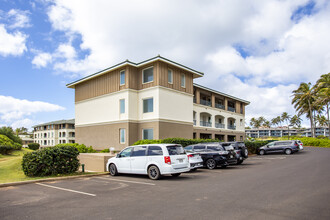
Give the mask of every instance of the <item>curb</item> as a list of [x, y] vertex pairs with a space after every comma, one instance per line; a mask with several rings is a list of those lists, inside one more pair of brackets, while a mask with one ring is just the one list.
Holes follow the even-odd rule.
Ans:
[[94, 174], [80, 175], [74, 176], [60, 177], [56, 177], [44, 179], [32, 180], [16, 182], [4, 183], [0, 184], [0, 188], [5, 187], [20, 185], [35, 183], [42, 182], [47, 182], [61, 180], [71, 179], [80, 178], [91, 177], [95, 176], [108, 175], [108, 173], [102, 173], [98, 174]]

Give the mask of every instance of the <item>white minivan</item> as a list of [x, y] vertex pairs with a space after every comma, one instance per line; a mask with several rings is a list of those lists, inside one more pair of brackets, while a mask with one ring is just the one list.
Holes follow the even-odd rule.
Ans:
[[124, 149], [114, 157], [109, 159], [107, 165], [107, 172], [108, 170], [113, 177], [119, 173], [138, 174], [145, 174], [149, 176], [149, 178], [154, 180], [159, 179], [161, 175], [170, 174], [173, 176], [179, 176], [181, 173], [190, 171], [188, 158], [182, 146], [178, 144], [150, 144], [146, 145], [142, 145], [130, 146]]

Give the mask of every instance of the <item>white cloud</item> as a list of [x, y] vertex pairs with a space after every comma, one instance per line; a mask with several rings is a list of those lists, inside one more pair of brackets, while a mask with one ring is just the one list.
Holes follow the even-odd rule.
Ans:
[[30, 128], [35, 125], [39, 123], [37, 122], [27, 118], [24, 119], [15, 121], [10, 125], [13, 129], [18, 128], [24, 127], [29, 129]]
[[9, 28], [13, 29], [16, 28], [26, 28], [31, 26], [30, 21], [30, 19], [28, 15], [29, 13], [28, 11], [24, 11], [17, 9], [11, 9], [7, 14], [7, 19], [8, 19], [10, 23]]
[[33, 64], [38, 68], [45, 67], [52, 61], [52, 55], [49, 53], [40, 52], [33, 58], [32, 63]]
[[45, 102], [37, 101], [31, 101], [22, 99], [18, 99], [13, 97], [0, 95], [0, 123], [3, 124], [11, 125], [14, 127], [20, 127], [24, 125], [28, 126], [35, 122], [28, 118], [26, 118], [34, 114], [44, 112], [50, 112], [64, 110], [65, 108], [58, 105]]
[[5, 56], [11, 55], [16, 56], [22, 55], [27, 49], [26, 44], [27, 35], [23, 34], [22, 32], [16, 31], [13, 33], [8, 33], [3, 24], [0, 24], [0, 55]]

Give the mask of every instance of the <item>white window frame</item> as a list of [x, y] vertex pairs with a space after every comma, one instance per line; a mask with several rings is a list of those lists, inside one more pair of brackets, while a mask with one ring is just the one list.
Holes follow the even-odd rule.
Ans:
[[[125, 114], [126, 112], [126, 106], [125, 99], [124, 99], [120, 99], [119, 102], [119, 113], [121, 114]], [[124, 102], [124, 112], [121, 112], [121, 101], [123, 100]]]
[[[120, 86], [125, 85], [126, 79], [126, 71], [125, 70], [121, 70], [120, 73]], [[124, 82], [122, 85], [121, 80], [121, 76], [123, 71], [124, 75]]]
[[148, 139], [151, 140], [155, 139], [154, 138], [154, 129], [152, 128], [145, 128], [143, 129], [142, 130], [142, 140], [145, 140], [144, 135], [144, 131], [147, 130], [152, 130], [152, 139]]
[[142, 70], [142, 84], [145, 84], [150, 83], [154, 81], [154, 70], [153, 73], [153, 80], [152, 81], [144, 82], [144, 71], [151, 68], [155, 68], [153, 66], [149, 66], [151, 67], [148, 67]]
[[[142, 99], [142, 112], [143, 114], [148, 113], [150, 113], [154, 112], [154, 101], [154, 97], [150, 97]], [[144, 112], [144, 101], [147, 100], [148, 100], [151, 99], [153, 100], [152, 103], [153, 101], [152, 106], [152, 111], [150, 112]]]
[[[182, 88], [185, 88], [186, 87], [186, 77], [184, 73], [181, 73], [181, 81], [180, 83]], [[182, 76], [184, 77], [182, 78]], [[184, 79], [182, 80], [182, 79]], [[182, 82], [184, 82], [182, 83]], [[182, 84], [183, 84], [183, 85]]]
[[169, 75], [169, 71], [171, 76], [171, 81], [169, 80], [169, 76], [168, 78], [168, 82], [169, 84], [173, 84], [173, 70], [172, 69], [168, 69], [168, 77]]
[[[119, 143], [121, 144], [125, 144], [126, 142], [126, 129], [124, 128], [120, 128], [119, 131]], [[123, 138], [124, 138], [124, 142], [122, 142], [122, 131], [125, 133], [123, 133], [124, 137]]]

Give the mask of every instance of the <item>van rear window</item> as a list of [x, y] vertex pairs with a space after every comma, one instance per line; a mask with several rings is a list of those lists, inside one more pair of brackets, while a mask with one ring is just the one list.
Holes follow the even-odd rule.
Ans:
[[186, 154], [182, 146], [178, 145], [174, 145], [170, 146], [167, 146], [167, 148], [169, 155], [175, 155]]

